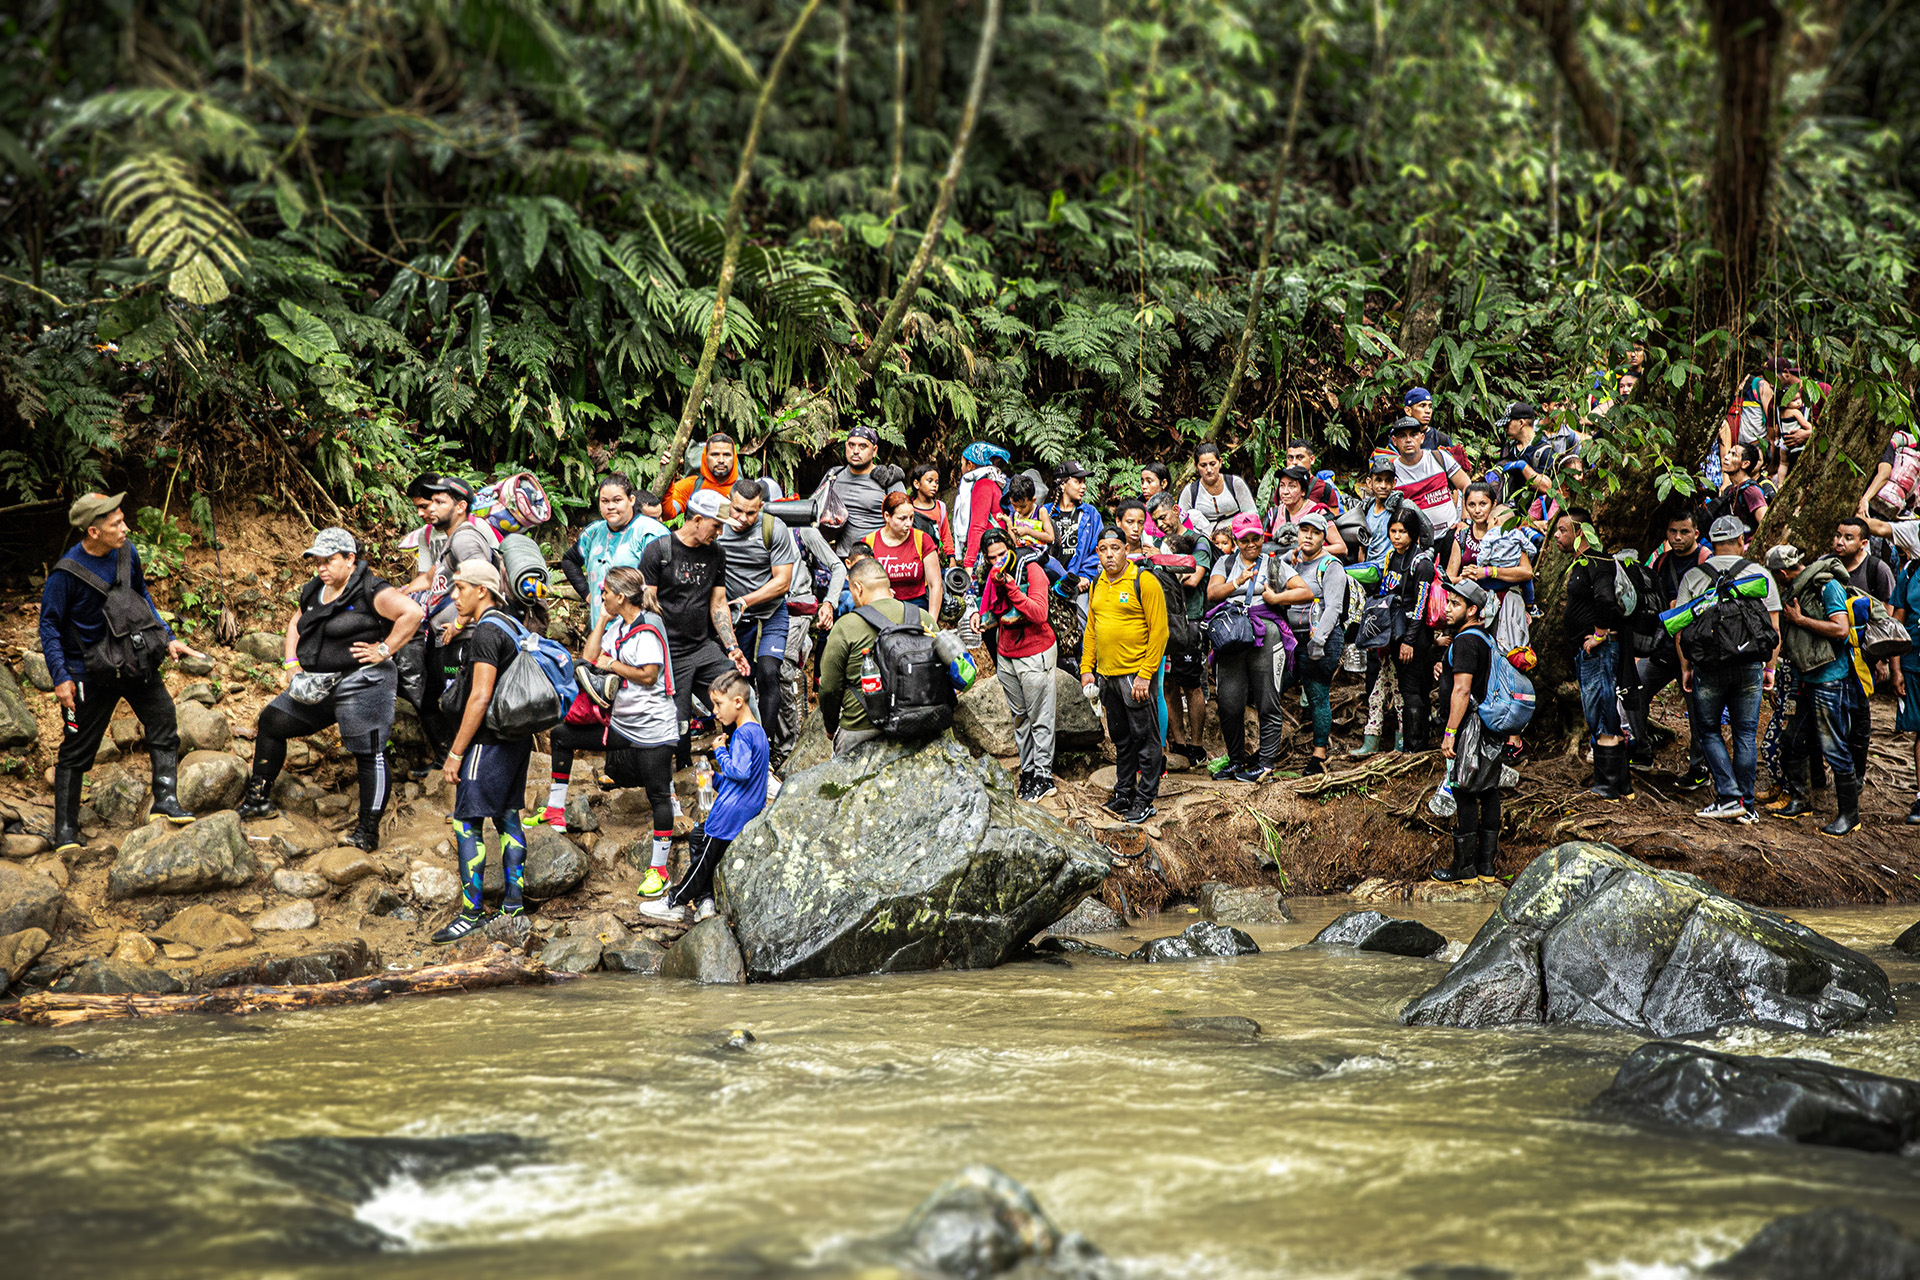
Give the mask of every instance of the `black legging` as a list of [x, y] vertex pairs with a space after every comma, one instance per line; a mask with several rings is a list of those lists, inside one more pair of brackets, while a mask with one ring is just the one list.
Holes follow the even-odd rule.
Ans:
[[[335, 722], [333, 714], [326, 706], [314, 706], [308, 714], [295, 713], [270, 703], [259, 715], [251, 777], [263, 783], [269, 792], [284, 767], [290, 737], [306, 737]], [[364, 742], [352, 743], [342, 734], [342, 742], [355, 756], [359, 795], [359, 817], [363, 825], [368, 825], [383, 813], [387, 801], [390, 781], [383, 745], [372, 740], [376, 735], [368, 733]]]
[[1454, 795], [1457, 807], [1455, 833], [1463, 835], [1477, 831], [1498, 834], [1501, 828], [1502, 810], [1501, 794], [1496, 787], [1477, 793], [1456, 791]]
[[575, 752], [581, 751], [604, 752], [608, 758], [607, 770], [619, 786], [633, 785], [621, 779], [636, 776], [646, 790], [652, 809], [653, 829], [657, 832], [670, 832], [673, 826], [672, 787], [674, 743], [639, 748], [608, 727], [603, 741], [601, 728], [577, 726], [563, 723], [550, 732], [553, 781], [561, 784], [570, 781]]
[[1270, 767], [1278, 761], [1284, 729], [1279, 696], [1271, 677], [1272, 647], [1279, 643], [1276, 635], [1270, 630], [1267, 646], [1215, 657], [1219, 722], [1229, 758], [1236, 769], [1248, 766], [1244, 719], [1250, 704], [1259, 716], [1259, 764]]
[[1430, 643], [1424, 638], [1411, 642], [1414, 657], [1402, 662], [1398, 656], [1401, 641], [1393, 642], [1390, 647], [1401, 701], [1401, 727], [1404, 749], [1410, 752], [1425, 751], [1430, 742], [1431, 707], [1434, 679], [1433, 667], [1434, 661]]

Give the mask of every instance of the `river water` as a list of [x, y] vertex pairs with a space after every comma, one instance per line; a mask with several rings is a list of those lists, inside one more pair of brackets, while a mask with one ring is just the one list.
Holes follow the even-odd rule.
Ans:
[[[180, 1019], [0, 1033], [0, 1232], [16, 1275], [470, 1277], [853, 1277], [848, 1245], [890, 1232], [932, 1188], [970, 1162], [992, 1163], [1026, 1184], [1063, 1229], [1082, 1231], [1133, 1277], [1688, 1277], [1782, 1212], [1849, 1204], [1920, 1224], [1920, 1160], [1662, 1134], [1582, 1121], [1577, 1114], [1641, 1037], [1557, 1030], [1475, 1032], [1401, 1027], [1395, 1011], [1443, 972], [1431, 961], [1294, 949], [1348, 902], [1295, 900], [1299, 924], [1252, 930], [1263, 955], [1151, 967], [1096, 960], [801, 984], [723, 989], [607, 974], [551, 990], [500, 991], [242, 1019]], [[256, 1158], [265, 1143], [316, 1136], [439, 1136], [503, 1131], [542, 1140], [531, 1163], [387, 1183], [359, 1202], [319, 1201]], [[1811, 1055], [1895, 1075], [1920, 1075], [1920, 1001], [1903, 994], [1897, 1022], [1823, 1040], [1744, 1031], [1721, 1037], [1732, 1051]], [[1883, 963], [1896, 983], [1920, 977], [1887, 943], [1914, 918], [1911, 909], [1807, 911], [1799, 918]], [[1470, 938], [1485, 907], [1414, 906], [1411, 912], [1451, 937]], [[1174, 1029], [1177, 1018], [1251, 1017], [1261, 1035]], [[342, 1240], [370, 1227], [404, 1247], [367, 1255]], [[1133, 937], [1173, 933], [1190, 918], [1167, 916]], [[758, 1037], [744, 1049], [724, 1047], [733, 1027]]]

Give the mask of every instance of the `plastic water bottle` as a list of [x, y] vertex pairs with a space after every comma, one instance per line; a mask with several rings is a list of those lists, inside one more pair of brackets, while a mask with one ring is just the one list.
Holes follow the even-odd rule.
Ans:
[[1444, 782], [1438, 786], [1428, 803], [1429, 811], [1439, 817], [1453, 817], [1457, 812], [1457, 802], [1450, 783]]
[[703, 817], [709, 812], [716, 798], [712, 783], [713, 774], [709, 758], [702, 756], [696, 762], [695, 774], [697, 803]]
[[934, 635], [934, 646], [937, 656], [945, 663], [950, 680], [956, 691], [964, 692], [970, 689], [977, 680], [978, 670], [959, 635], [952, 630], [941, 630]]
[[873, 652], [870, 648], [864, 656], [861, 672], [860, 684], [862, 695], [879, 695], [882, 691], [882, 676]]

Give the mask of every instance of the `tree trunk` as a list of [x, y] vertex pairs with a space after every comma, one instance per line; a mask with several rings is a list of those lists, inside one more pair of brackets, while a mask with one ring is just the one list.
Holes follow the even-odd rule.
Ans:
[[840, 0], [838, 13], [839, 29], [835, 52], [835, 155], [843, 164], [847, 156], [849, 124], [850, 56], [850, 0]]
[[1434, 253], [1429, 249], [1416, 253], [1409, 266], [1408, 289], [1399, 336], [1400, 349], [1411, 358], [1424, 354], [1438, 330], [1442, 311], [1441, 299], [1445, 286], [1445, 275], [1434, 270]]
[[913, 260], [867, 350], [861, 356], [857, 367], [863, 376], [871, 377], [892, 341], [907, 308], [911, 305], [942, 231], [962, 169], [988, 74], [1002, 9], [1002, 0], [988, 0], [972, 77], [946, 173], [943, 178], [935, 206]]
[[1608, 157], [1616, 157], [1620, 171], [1631, 172], [1636, 166], [1637, 140], [1624, 126], [1614, 107], [1614, 95], [1599, 81], [1579, 44], [1578, 29], [1583, 9], [1571, 0], [1518, 0], [1517, 9], [1536, 26], [1576, 106], [1586, 133], [1594, 149]]
[[888, 297], [894, 243], [900, 210], [899, 195], [903, 171], [906, 94], [908, 65], [906, 32], [907, 0], [895, 0], [895, 66], [893, 108], [892, 152], [884, 212], [889, 221], [880, 267], [877, 297]]
[[681, 473], [693, 426], [702, 412], [723, 332], [726, 307], [732, 288], [745, 231], [745, 201], [764, 121], [785, 65], [802, 32], [822, 1], [810, 0], [788, 31], [765, 77], [752, 115], [748, 137], [743, 145], [724, 224], [725, 242], [716, 288], [716, 296], [703, 349], [675, 434], [664, 461], [658, 492], [664, 495]]
[[916, 88], [916, 114], [923, 124], [934, 125], [944, 71], [944, 40], [946, 20], [949, 12], [949, 0], [922, 0], [918, 17], [918, 78]]
[[[1825, 553], [1839, 517], [1852, 514], [1875, 471], [1891, 430], [1885, 424], [1885, 409], [1871, 397], [1845, 385], [1836, 387], [1825, 403], [1812, 443], [1789, 473], [1763, 519], [1757, 544], [1790, 543], [1810, 553]], [[1916, 371], [1909, 366], [1898, 379], [1911, 394]]]
[[1713, 168], [1709, 183], [1709, 206], [1712, 241], [1721, 258], [1717, 298], [1708, 316], [1711, 327], [1726, 328], [1735, 350], [1744, 331], [1747, 302], [1757, 288], [1758, 262], [1776, 142], [1774, 124], [1777, 50], [1785, 23], [1773, 0], [1705, 0], [1713, 42], [1720, 70], [1720, 111]]
[[1206, 438], [1217, 441], [1243, 381], [1258, 320], [1277, 222], [1278, 210], [1292, 154], [1307, 81], [1320, 42], [1320, 32], [1317, 26], [1309, 35], [1297, 67], [1281, 149], [1274, 170], [1257, 263], [1250, 286], [1250, 296], [1242, 332], [1236, 347], [1228, 383], [1210, 422]]

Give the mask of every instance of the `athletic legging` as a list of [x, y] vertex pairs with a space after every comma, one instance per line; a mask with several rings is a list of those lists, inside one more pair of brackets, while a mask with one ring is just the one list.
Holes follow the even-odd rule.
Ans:
[[[450, 820], [455, 834], [462, 887], [462, 910], [469, 916], [481, 913], [486, 853], [482, 819], [455, 819]], [[509, 808], [506, 813], [494, 819], [501, 841], [501, 854], [504, 884], [503, 911], [517, 911], [523, 908], [524, 876], [526, 841], [523, 827], [517, 808]]]
[[[288, 740], [316, 732], [334, 722], [331, 712], [323, 707], [315, 707], [313, 717], [302, 717], [270, 704], [260, 712], [252, 769], [252, 779], [262, 782], [269, 792], [283, 768], [288, 751]], [[372, 741], [374, 734], [368, 733], [364, 742], [352, 743], [342, 734], [342, 743], [355, 755], [359, 796], [359, 816], [362, 825], [369, 825], [384, 812], [390, 785], [386, 758], [381, 744]]]
[[1502, 811], [1501, 795], [1496, 788], [1476, 793], [1456, 791], [1454, 795], [1457, 807], [1455, 833], [1464, 835], [1476, 831], [1498, 833], [1501, 827]]
[[702, 823], [689, 836], [689, 868], [681, 882], [670, 890], [667, 896], [667, 905], [674, 907], [696, 905], [703, 900], [712, 896], [714, 874], [731, 841], [715, 839], [707, 835]]

